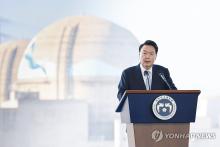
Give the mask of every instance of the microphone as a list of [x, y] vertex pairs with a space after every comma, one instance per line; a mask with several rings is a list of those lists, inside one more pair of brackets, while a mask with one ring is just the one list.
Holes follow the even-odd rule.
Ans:
[[159, 75], [163, 80], [169, 88], [171, 91], [172, 89], [172, 87], [171, 86], [166, 79], [163, 73], [159, 73]]

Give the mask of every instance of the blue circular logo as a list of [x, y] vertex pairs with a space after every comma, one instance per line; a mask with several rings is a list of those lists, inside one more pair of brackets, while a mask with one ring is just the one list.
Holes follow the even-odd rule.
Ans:
[[176, 103], [173, 98], [170, 98], [172, 97], [165, 95], [164, 95], [157, 97], [154, 101], [152, 107], [153, 112], [156, 117], [162, 120], [166, 120], [170, 119], [175, 115], [177, 108]]

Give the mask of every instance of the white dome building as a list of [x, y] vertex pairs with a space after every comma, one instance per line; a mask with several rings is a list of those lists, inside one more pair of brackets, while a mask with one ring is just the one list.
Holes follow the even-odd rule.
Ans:
[[88, 104], [88, 136], [89, 140], [113, 140], [114, 122], [114, 110], [118, 101], [116, 96], [117, 94], [117, 88], [122, 70], [127, 67], [138, 63], [138, 48], [139, 44], [136, 38], [127, 30], [108, 21], [99, 18], [88, 16], [80, 16], [78, 17], [69, 17], [55, 23], [45, 28], [34, 37], [28, 46], [26, 51], [23, 57], [22, 62], [19, 68], [18, 79], [16, 86], [16, 96], [18, 99], [27, 98], [38, 98], [43, 100], [72, 99], [82, 100]]
[[[23, 58], [22, 63], [19, 69], [18, 78], [19, 80], [16, 89], [24, 94], [26, 92], [32, 93], [41, 99], [66, 99], [70, 98], [79, 99], [87, 99], [92, 97], [96, 98], [106, 96], [106, 94], [117, 87], [116, 83], [118, 82], [122, 69], [128, 66], [136, 64], [138, 60], [138, 46], [139, 44], [136, 38], [127, 30], [112, 23], [105, 20], [89, 16], [80, 16], [78, 17], [69, 17], [63, 20], [57, 22], [47, 27], [35, 36], [30, 43]], [[18, 93], [18, 97], [22, 97]]]

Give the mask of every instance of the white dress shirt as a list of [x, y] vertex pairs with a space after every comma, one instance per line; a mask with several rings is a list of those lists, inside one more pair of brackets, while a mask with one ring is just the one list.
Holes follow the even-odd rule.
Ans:
[[148, 86], [147, 81], [148, 83], [147, 79], [147, 75], [144, 74], [145, 71], [147, 71], [149, 75], [148, 77], [149, 81], [149, 85], [150, 83], [149, 88], [150, 88], [149, 91], [151, 89], [152, 81], [152, 67], [149, 69], [148, 70], [146, 69], [140, 64], [140, 65], [142, 76], [147, 90], [148, 87], [147, 84]]

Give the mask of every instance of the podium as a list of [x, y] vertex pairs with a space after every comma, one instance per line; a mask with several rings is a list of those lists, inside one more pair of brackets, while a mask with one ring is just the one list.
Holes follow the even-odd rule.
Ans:
[[197, 100], [201, 90], [127, 90], [124, 94], [115, 112], [120, 112], [121, 118], [121, 123], [126, 123], [128, 140], [129, 147], [188, 147], [190, 135], [189, 132], [191, 122], [195, 122], [197, 104]]

